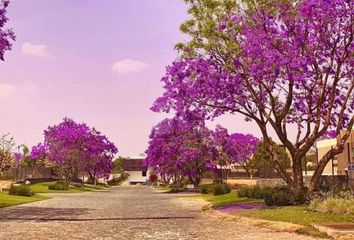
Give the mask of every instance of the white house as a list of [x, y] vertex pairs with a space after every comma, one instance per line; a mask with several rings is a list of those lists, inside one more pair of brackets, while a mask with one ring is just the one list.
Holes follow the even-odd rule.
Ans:
[[149, 173], [146, 167], [144, 167], [143, 162], [145, 158], [145, 157], [140, 156], [138, 157], [129, 157], [124, 159], [123, 164], [123, 170], [129, 174], [128, 181], [131, 184], [144, 183], [148, 181], [149, 177]]

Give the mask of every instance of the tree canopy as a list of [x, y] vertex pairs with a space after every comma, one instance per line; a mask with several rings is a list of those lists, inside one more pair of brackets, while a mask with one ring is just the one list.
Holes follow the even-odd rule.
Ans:
[[[290, 187], [296, 190], [303, 189], [302, 168], [301, 161], [315, 142], [332, 129], [339, 137], [337, 144], [319, 162], [310, 183], [310, 190], [315, 189], [325, 166], [334, 155], [343, 151], [345, 142], [354, 123], [353, 64], [354, 66], [353, 43], [353, 1], [343, 0], [332, 0], [272, 1], [271, 5], [264, 1], [244, 1], [186, 0], [191, 18], [181, 25], [181, 30], [191, 36], [190, 42], [176, 45], [182, 55], [168, 67], [162, 80], [165, 92], [156, 100], [152, 108], [155, 111], [176, 111], [177, 116], [202, 120], [215, 118], [226, 113], [242, 114], [246, 121], [253, 121], [257, 124], [277, 170]], [[270, 141], [270, 130], [275, 132], [277, 137], [290, 153], [292, 160], [292, 174], [288, 173], [278, 159], [277, 154]], [[297, 132], [293, 138], [289, 133], [290, 127]]]

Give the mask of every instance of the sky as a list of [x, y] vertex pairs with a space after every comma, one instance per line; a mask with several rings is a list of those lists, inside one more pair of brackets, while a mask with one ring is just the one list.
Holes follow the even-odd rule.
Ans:
[[[5, 62], [0, 62], [0, 134], [9, 132], [15, 139], [17, 144], [24, 144], [31, 146], [43, 140], [43, 130], [50, 125], [57, 124], [65, 117], [69, 117], [78, 122], [84, 122], [106, 134], [119, 150], [119, 156], [135, 156], [146, 151], [149, 135], [153, 126], [168, 115], [152, 112], [150, 108], [155, 99], [162, 94], [163, 90], [160, 80], [167, 66], [178, 56], [173, 47], [175, 43], [189, 39], [179, 31], [179, 25], [187, 18], [186, 7], [183, 0], [76, 0], [13, 0], [8, 9], [9, 20], [7, 27], [13, 28], [17, 38], [13, 45], [13, 49], [5, 53]], [[257, 136], [261, 136], [254, 124], [244, 122], [242, 117], [225, 116], [209, 124], [212, 129], [217, 124], [221, 124], [231, 132], [252, 133]]]

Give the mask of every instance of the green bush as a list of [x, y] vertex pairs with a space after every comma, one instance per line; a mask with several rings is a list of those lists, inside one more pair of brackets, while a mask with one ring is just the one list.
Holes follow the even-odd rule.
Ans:
[[51, 190], [68, 190], [68, 188], [65, 184], [65, 183], [61, 181], [57, 181], [59, 182], [56, 182], [48, 186], [48, 189]]
[[270, 188], [268, 187], [261, 187], [258, 185], [254, 186], [250, 186], [242, 187], [238, 190], [237, 195], [238, 193], [238, 197], [244, 197], [258, 199], [264, 199], [264, 196], [266, 192], [270, 190]]
[[354, 197], [341, 198], [337, 197], [329, 196], [331, 197], [321, 198], [316, 198], [312, 199], [309, 205], [309, 209], [313, 211], [321, 212], [326, 213], [347, 214], [354, 214]]
[[22, 185], [17, 186], [13, 185], [12, 184], [8, 192], [9, 195], [24, 196], [29, 197], [34, 195], [34, 193], [28, 186]]
[[286, 191], [276, 188], [272, 188], [274, 189], [271, 189], [265, 193], [264, 198], [265, 204], [268, 206], [284, 206], [293, 205], [293, 199], [291, 195]]
[[285, 187], [262, 187], [258, 185], [245, 187], [240, 188], [237, 193], [239, 197], [244, 197], [256, 199], [264, 199], [266, 205], [271, 206], [279, 206], [296, 205], [303, 204], [308, 202], [308, 196], [306, 192], [294, 193]]
[[215, 184], [213, 188], [213, 195], [221, 195], [226, 194], [231, 192], [231, 187], [227, 184]]
[[205, 194], [212, 193], [213, 191], [213, 189], [214, 185], [212, 184], [202, 184], [204, 185], [200, 185], [199, 190], [200, 188], [200, 193]]
[[203, 194], [208, 194], [209, 193], [208, 189], [209, 190], [207, 185], [203, 185], [201, 186], [200, 187], [200, 192]]
[[249, 192], [249, 187], [241, 187], [241, 188], [237, 190], [237, 196], [241, 198], [246, 197], [248, 197], [248, 199], [250, 195]]
[[281, 206], [296, 205], [300, 205], [306, 203], [308, 200], [308, 196], [306, 192], [295, 193], [288, 189], [283, 187], [277, 187], [273, 188], [270, 188], [265, 191], [264, 200], [266, 205], [269, 206]]

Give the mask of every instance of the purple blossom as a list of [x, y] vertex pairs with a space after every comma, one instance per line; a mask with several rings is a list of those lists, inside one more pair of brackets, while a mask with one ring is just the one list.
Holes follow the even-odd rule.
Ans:
[[10, 42], [15, 40], [15, 36], [13, 31], [11, 30], [13, 29], [5, 29], [4, 27], [8, 21], [8, 19], [6, 15], [7, 13], [7, 8], [9, 4], [9, 0], [5, 0], [0, 2], [0, 59], [4, 61], [4, 57], [5, 51], [10, 50], [11, 50], [12, 43]]
[[259, 208], [263, 207], [265, 205], [262, 203], [237, 203], [237, 204], [220, 207], [216, 208], [216, 210], [222, 212], [226, 213], [230, 213], [245, 210]]
[[149, 147], [146, 151], [147, 157], [145, 160], [145, 165], [151, 168], [155, 172], [159, 174], [165, 180], [169, 179], [176, 183], [180, 183], [184, 177], [188, 178], [193, 184], [198, 185], [203, 173], [207, 168], [207, 165], [211, 165], [212, 158], [210, 154], [208, 143], [208, 139], [210, 131], [197, 122], [191, 122], [183, 121], [177, 118], [165, 119], [154, 127], [150, 135]]
[[15, 152], [17, 153], [13, 153], [14, 158], [17, 164], [19, 164], [23, 159], [23, 154], [21, 153]]
[[56, 165], [59, 169], [60, 175], [68, 181], [74, 176], [76, 176], [80, 173], [87, 173], [92, 179], [96, 179], [98, 177], [108, 177], [108, 176], [113, 168], [113, 164], [112, 160], [114, 156], [118, 151], [114, 144], [108, 140], [108, 138], [95, 129], [89, 127], [83, 123], [77, 123], [71, 119], [65, 118], [59, 125], [49, 126], [47, 130], [44, 131], [44, 143], [33, 147], [31, 153], [31, 159], [46, 159]]
[[40, 159], [42, 160], [46, 158], [46, 156], [47, 152], [46, 145], [42, 144], [43, 143], [38, 143], [37, 145], [32, 147], [30, 154], [30, 159], [33, 161]]

